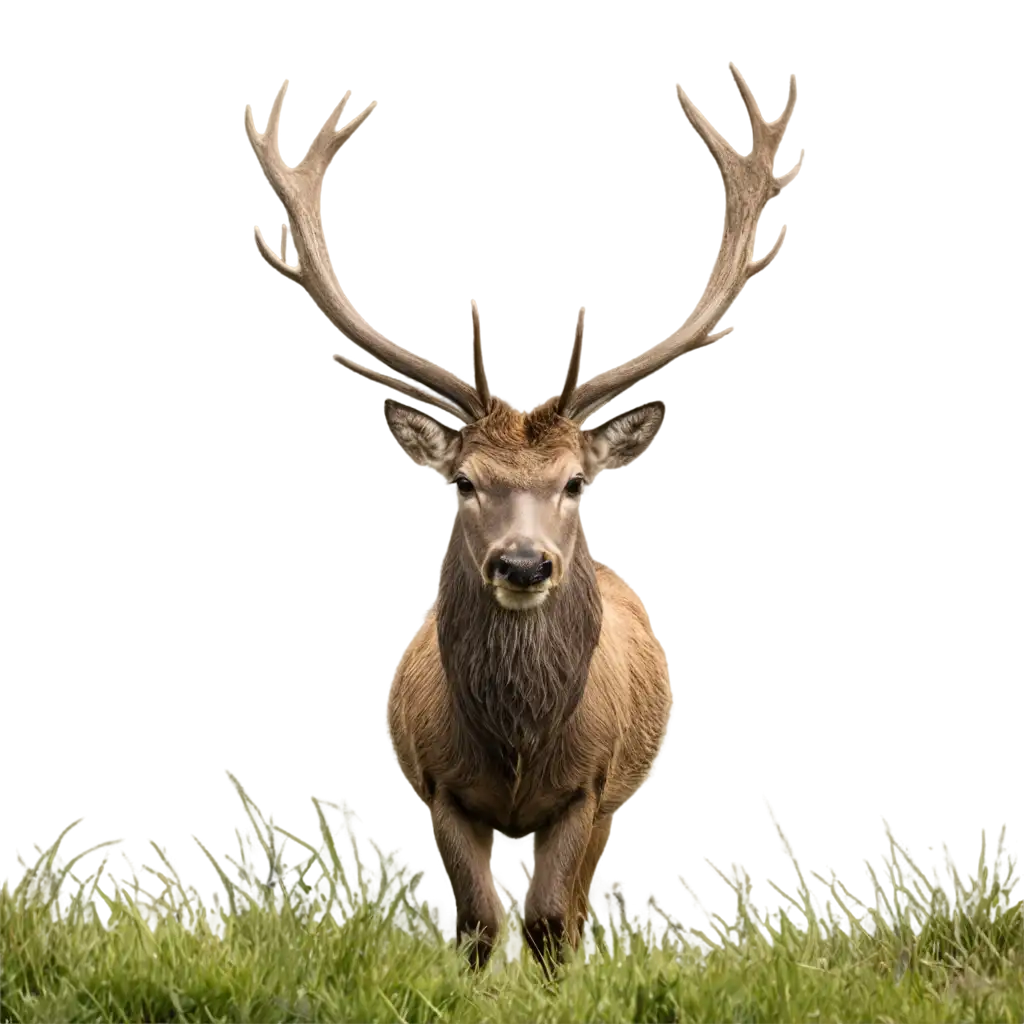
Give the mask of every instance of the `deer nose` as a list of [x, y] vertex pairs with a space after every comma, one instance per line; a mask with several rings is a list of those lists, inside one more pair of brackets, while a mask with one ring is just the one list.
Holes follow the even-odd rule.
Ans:
[[551, 577], [553, 569], [552, 562], [545, 554], [532, 551], [510, 551], [496, 556], [491, 560], [490, 575], [493, 582], [506, 581], [515, 587], [526, 587], [544, 582]]

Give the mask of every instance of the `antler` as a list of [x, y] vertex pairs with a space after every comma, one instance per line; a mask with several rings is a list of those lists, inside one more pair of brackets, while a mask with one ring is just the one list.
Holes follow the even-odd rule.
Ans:
[[[770, 253], [758, 260], [752, 260], [757, 221], [766, 203], [796, 176], [802, 163], [803, 151], [796, 166], [780, 178], [773, 177], [773, 161], [796, 102], [795, 76], [791, 76], [788, 102], [778, 121], [764, 122], [752, 93], [734, 65], [729, 66], [749, 114], [753, 135], [753, 149], [747, 156], [740, 156], [707, 120], [677, 85], [678, 96], [686, 116], [708, 147], [722, 173], [726, 194], [726, 217], [721, 246], [705, 291], [685, 323], [664, 341], [622, 365], [597, 376], [562, 397], [560, 404], [563, 414], [579, 423], [631, 386], [689, 350], [707, 345], [729, 333], [731, 328], [714, 335], [710, 333], [742, 289], [748, 279], [765, 268], [776, 257], [785, 236], [785, 226]], [[572, 359], [578, 365], [579, 338]]]
[[585, 307], [580, 308], [573, 350], [566, 379], [561, 396], [556, 407], [558, 414], [569, 417], [569, 404], [576, 389], [581, 355]]
[[[337, 362], [362, 375], [452, 413], [467, 423], [486, 415], [488, 399], [458, 377], [386, 339], [359, 315], [340, 287], [329, 258], [321, 220], [320, 199], [323, 176], [334, 155], [376, 107], [375, 101], [339, 131], [334, 129], [351, 93], [347, 92], [315, 138], [302, 162], [295, 169], [285, 165], [277, 147], [280, 112], [288, 84], [286, 80], [274, 103], [264, 134], [255, 130], [251, 107], [246, 107], [245, 126], [250, 141], [266, 177], [286, 208], [298, 256], [298, 267], [286, 263], [283, 232], [280, 258], [265, 242], [258, 227], [254, 230], [257, 246], [266, 261], [286, 277], [301, 284], [335, 326], [352, 341], [391, 368], [441, 395], [447, 401], [335, 355]], [[477, 339], [475, 355], [478, 382], [485, 381]]]

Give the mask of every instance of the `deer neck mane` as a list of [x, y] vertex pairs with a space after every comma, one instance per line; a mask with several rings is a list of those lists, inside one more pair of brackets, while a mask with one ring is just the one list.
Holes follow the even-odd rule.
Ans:
[[456, 523], [443, 564], [437, 606], [437, 631], [441, 659], [452, 696], [459, 732], [489, 756], [508, 765], [541, 752], [558, 728], [567, 721], [581, 699], [601, 629], [602, 607], [595, 571], [581, 527], [571, 562], [562, 582], [539, 608], [519, 611], [500, 608], [468, 556], [460, 525]]

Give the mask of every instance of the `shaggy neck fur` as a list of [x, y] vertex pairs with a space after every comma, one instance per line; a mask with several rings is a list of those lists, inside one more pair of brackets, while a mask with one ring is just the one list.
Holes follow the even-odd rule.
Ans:
[[567, 721], [582, 697], [601, 627], [602, 607], [594, 569], [581, 529], [578, 535], [572, 560], [561, 583], [538, 609], [515, 611], [501, 608], [482, 581], [478, 570], [471, 562], [457, 521], [443, 565], [437, 608], [437, 627], [441, 658], [453, 699], [459, 730], [479, 753], [478, 761], [495, 762], [514, 772], [518, 761], [541, 754], [554, 733]]

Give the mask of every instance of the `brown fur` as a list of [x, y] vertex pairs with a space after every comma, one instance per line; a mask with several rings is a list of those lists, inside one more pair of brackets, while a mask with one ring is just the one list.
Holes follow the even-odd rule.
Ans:
[[[592, 560], [578, 524], [562, 579], [542, 607], [525, 611], [508, 611], [493, 600], [468, 547], [458, 518], [442, 568], [438, 601], [399, 664], [389, 700], [390, 731], [403, 773], [431, 809], [438, 846], [456, 894], [458, 936], [473, 935], [473, 962], [485, 962], [497, 934], [502, 914], [488, 865], [493, 828], [513, 837], [536, 833], [536, 866], [525, 906], [526, 937], [539, 957], [548, 942], [577, 944], [587, 911], [590, 882], [610, 831], [611, 816], [645, 779], [664, 735], [671, 701], [666, 662], [640, 601], [611, 570]], [[526, 416], [494, 400], [489, 417], [462, 430], [459, 459], [514, 487], [535, 484], [538, 468], [562, 457], [584, 460], [585, 434], [546, 405]]]

